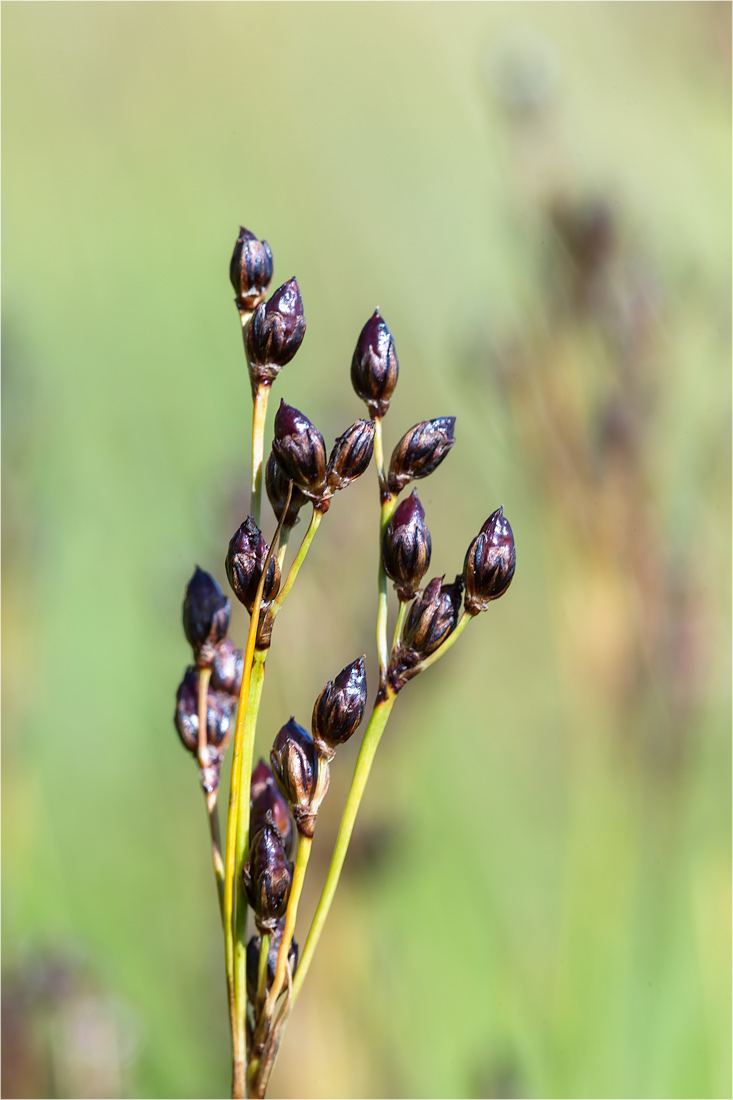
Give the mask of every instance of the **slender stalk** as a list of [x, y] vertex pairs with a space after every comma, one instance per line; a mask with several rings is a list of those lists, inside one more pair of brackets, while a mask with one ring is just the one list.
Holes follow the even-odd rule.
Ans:
[[261, 942], [259, 958], [257, 990], [257, 999], [258, 1005], [264, 1001], [266, 994], [267, 968], [271, 941], [271, 937], [268, 933], [261, 936]]
[[[271, 614], [274, 619], [281, 609], [293, 585], [324, 514], [314, 507], [309, 526], [296, 556], [290, 568], [285, 583], [281, 588], [271, 608]], [[284, 515], [287, 505], [282, 514]]]
[[392, 643], [392, 651], [394, 651], [400, 639], [406, 616], [409, 602], [401, 599], [399, 601], [398, 611]]
[[292, 529], [291, 527], [283, 527], [281, 534], [277, 555], [278, 565], [282, 572], [283, 564], [285, 558], [290, 536]]
[[252, 452], [252, 472], [250, 512], [259, 528], [261, 524], [262, 478], [265, 422], [270, 390], [270, 384], [260, 384], [254, 396], [253, 405]]
[[220, 912], [223, 926], [225, 919], [224, 896], [224, 865], [222, 857], [220, 831], [216, 797], [206, 796], [207, 812], [211, 841], [212, 859], [217, 886]]
[[286, 975], [288, 954], [295, 927], [299, 902], [312, 846], [312, 838], [300, 835], [297, 853], [286, 914], [286, 919], [282, 938], [279, 950], [276, 970], [272, 986], [268, 995], [265, 1011], [265, 1015], [272, 1015], [275, 1003], [284, 983]]
[[385, 684], [389, 657], [387, 646], [388, 616], [388, 584], [382, 561], [382, 541], [385, 529], [396, 507], [397, 496], [389, 492], [386, 485], [384, 470], [384, 459], [381, 417], [374, 417], [375, 430], [374, 443], [374, 454], [379, 484], [381, 512], [380, 517], [378, 559], [378, 600], [377, 623], [377, 647], [380, 671], [380, 685]]
[[209, 763], [208, 756], [207, 733], [207, 694], [212, 671], [211, 668], [200, 668], [198, 680], [198, 762], [201, 772]]
[[331, 906], [339, 880], [357, 814], [379, 742], [394, 704], [396, 697], [387, 687], [386, 695], [375, 705], [361, 747], [343, 814], [329, 870], [294, 979], [292, 997], [294, 1003], [306, 976]]

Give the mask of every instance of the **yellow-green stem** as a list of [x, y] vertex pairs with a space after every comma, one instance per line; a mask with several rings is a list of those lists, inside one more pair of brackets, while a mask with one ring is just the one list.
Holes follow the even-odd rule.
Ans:
[[261, 1004], [264, 1000], [266, 993], [266, 986], [268, 962], [271, 940], [270, 934], [263, 934], [261, 937], [258, 972], [257, 993], [257, 1003]]
[[250, 512], [258, 526], [261, 526], [262, 475], [265, 423], [270, 390], [270, 384], [260, 384], [254, 396], [253, 405], [252, 452], [252, 475]]
[[314, 507], [310, 523], [297, 554], [290, 568], [285, 583], [280, 590], [271, 608], [271, 614], [274, 619], [279, 612], [293, 585], [324, 514]]
[[393, 653], [400, 639], [408, 606], [408, 601], [400, 599], [398, 607], [398, 611], [393, 638], [392, 647]]
[[198, 682], [198, 739], [197, 752], [199, 768], [202, 772], [208, 764], [207, 725], [207, 694], [212, 671], [211, 668], [200, 668]]
[[380, 686], [385, 683], [389, 657], [387, 646], [388, 618], [388, 581], [383, 568], [382, 555], [382, 542], [385, 529], [396, 507], [397, 495], [389, 493], [386, 485], [384, 471], [384, 456], [381, 417], [374, 417], [375, 432], [374, 441], [374, 452], [379, 486], [381, 511], [379, 533], [378, 562], [378, 599], [377, 622], [377, 648], [380, 671]]
[[283, 527], [281, 534], [277, 555], [278, 565], [282, 573], [283, 564], [285, 557], [292, 527]]
[[340, 826], [329, 870], [318, 905], [294, 979], [292, 997], [293, 1004], [297, 997], [310, 965], [332, 903], [348, 848], [356, 817], [364, 792], [378, 745], [396, 698], [388, 689], [385, 697], [377, 703], [372, 713], [362, 744]]
[[216, 800], [205, 794], [211, 841], [212, 853], [212, 859], [217, 886], [220, 912], [223, 927], [225, 918], [224, 901], [224, 865], [221, 850], [221, 843], [218, 812]]
[[276, 970], [273, 984], [269, 993], [265, 1011], [267, 1015], [271, 1015], [285, 980], [289, 950], [295, 927], [299, 902], [302, 890], [312, 844], [312, 838], [300, 835], [298, 848], [286, 914], [285, 926], [279, 950]]

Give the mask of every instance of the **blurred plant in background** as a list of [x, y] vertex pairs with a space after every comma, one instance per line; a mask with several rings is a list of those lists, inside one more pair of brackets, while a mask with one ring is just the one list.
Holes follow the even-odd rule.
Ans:
[[[118, 1089], [136, 1096], [226, 1094], [226, 1010], [219, 985], [218, 918], [196, 790], [185, 796], [189, 762], [170, 748], [170, 693], [183, 657], [172, 633], [192, 561], [216, 558], [248, 508], [243, 471], [251, 411], [221, 258], [242, 211], [288, 253], [309, 307], [309, 338], [292, 373], [292, 404], [324, 410], [320, 430], [333, 439], [361, 410], [331, 387], [367, 303], [380, 305], [399, 337], [401, 360], [420, 366], [401, 377], [394, 410], [407, 424], [452, 412], [460, 444], [433, 480], [444, 509], [431, 526], [436, 574], [450, 569], [439, 548], [470, 543], [475, 509], [504, 504], [521, 547], [521, 579], [480, 645], [457, 648], [405, 701], [401, 730], [384, 738], [335, 907], [272, 1080], [272, 1095], [297, 1096], [314, 1080], [320, 1096], [730, 1096], [730, 4], [100, 5], [39, 3], [3, 7], [3, 962], [7, 992], [34, 985], [32, 958], [49, 952], [94, 960], [90, 987], [136, 1021]], [[372, 487], [357, 483], [342, 501], [344, 536], [320, 547], [288, 607], [293, 632], [307, 638], [316, 609], [323, 627], [306, 665], [288, 645], [272, 657], [261, 729], [312, 704], [312, 687], [370, 644], [373, 594], [341, 610], [353, 570], [373, 570]], [[73, 1095], [79, 1078], [29, 1076], [3, 1092]], [[339, 823], [324, 804], [318, 832], [328, 852]], [[24, 1017], [15, 994], [3, 1025], [20, 1035]], [[459, 940], [445, 910], [460, 882]], [[56, 1019], [75, 1013], [72, 991], [54, 999]], [[232, 608], [232, 636], [245, 635], [245, 609]], [[310, 874], [320, 883], [327, 873], [314, 848]], [[300, 906], [307, 921], [318, 899], [306, 888]], [[218, 380], [228, 370], [232, 394], [223, 400]], [[329, 801], [346, 795], [335, 772]], [[461, 704], [445, 707], [446, 682]]]

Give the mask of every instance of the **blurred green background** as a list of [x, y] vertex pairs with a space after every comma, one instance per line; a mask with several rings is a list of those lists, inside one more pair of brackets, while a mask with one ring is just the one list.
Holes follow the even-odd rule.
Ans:
[[[433, 570], [453, 575], [485, 516], [502, 503], [515, 531], [519, 563], [514, 584], [438, 666], [404, 690], [382, 745], [325, 937], [284, 1040], [272, 1096], [671, 1097], [730, 1096], [730, 7], [729, 3], [527, 4], [3, 3], [3, 197], [3, 1095], [206, 1097], [228, 1093], [229, 1069], [222, 953], [201, 794], [172, 726], [174, 691], [189, 657], [179, 621], [183, 590], [196, 562], [223, 581], [226, 543], [246, 513], [250, 403], [227, 265], [240, 222], [271, 242], [277, 285], [297, 273], [309, 322], [305, 343], [273, 389], [316, 421], [329, 442], [364, 411], [350, 389], [348, 367], [358, 331], [378, 304], [395, 336], [402, 374], [384, 430], [388, 449], [418, 419], [456, 414], [458, 444], [420, 493], [433, 536]], [[291, 712], [305, 724], [323, 683], [365, 650], [373, 689], [377, 496], [371, 476], [335, 500], [276, 632], [259, 731], [261, 752]], [[339, 753], [318, 831], [302, 916], [313, 910], [358, 746]], [[246, 623], [235, 611], [233, 635], [243, 645]]]

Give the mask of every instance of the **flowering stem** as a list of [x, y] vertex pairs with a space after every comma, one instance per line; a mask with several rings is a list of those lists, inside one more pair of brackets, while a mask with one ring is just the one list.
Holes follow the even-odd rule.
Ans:
[[299, 902], [312, 845], [312, 838], [300, 835], [298, 848], [286, 914], [286, 919], [278, 956], [277, 965], [272, 987], [268, 995], [265, 1011], [265, 1015], [271, 1015], [277, 998], [282, 988], [286, 974], [288, 954], [295, 927]]
[[389, 656], [387, 646], [388, 614], [388, 584], [382, 561], [382, 541], [385, 529], [396, 507], [397, 496], [389, 492], [386, 486], [384, 471], [384, 459], [381, 417], [375, 416], [374, 454], [379, 484], [381, 512], [380, 518], [378, 560], [378, 600], [377, 623], [377, 647], [380, 671], [380, 686], [385, 683]]
[[386, 693], [374, 707], [361, 747], [343, 814], [327, 877], [323, 889], [294, 978], [292, 1000], [294, 1004], [307, 973], [331, 906], [348, 848], [356, 817], [364, 792], [378, 745], [397, 696], [387, 687]]
[[270, 948], [271, 938], [270, 934], [262, 934], [261, 940], [258, 971], [257, 994], [257, 999], [258, 1005], [264, 1001], [266, 994], [266, 984], [268, 961]]
[[393, 653], [400, 639], [406, 616], [408, 605], [408, 601], [400, 599], [399, 602], [398, 611], [393, 638], [392, 647]]
[[[310, 523], [297, 554], [290, 568], [285, 583], [279, 592], [271, 607], [271, 614], [274, 619], [279, 612], [293, 585], [324, 514], [314, 507]], [[287, 504], [282, 514], [284, 516], [287, 509]]]
[[270, 384], [260, 383], [254, 395], [253, 406], [252, 453], [252, 475], [250, 512], [259, 528], [261, 524], [262, 474], [265, 422], [270, 390]]

